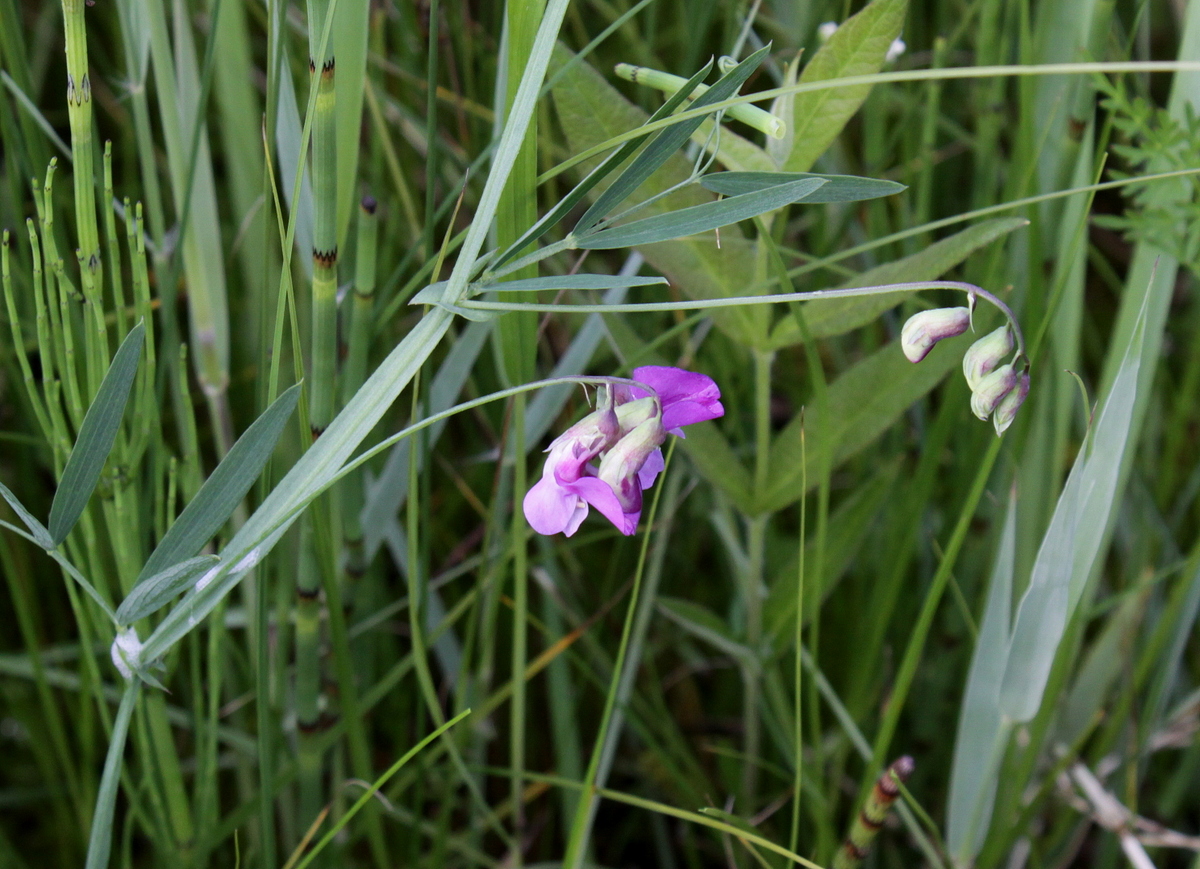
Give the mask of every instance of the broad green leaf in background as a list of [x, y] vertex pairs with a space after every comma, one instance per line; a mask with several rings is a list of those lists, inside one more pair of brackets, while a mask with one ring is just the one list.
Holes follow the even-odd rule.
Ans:
[[[825, 453], [827, 446], [834, 466], [864, 447], [890, 426], [915, 402], [939, 383], [947, 372], [960, 366], [962, 356], [972, 339], [970, 334], [943, 341], [918, 366], [908, 362], [895, 341], [890, 343], [853, 366], [829, 386], [825, 406], [807, 410], [802, 421], [799, 415], [780, 433], [771, 449], [768, 487], [755, 498], [755, 512], [774, 512], [787, 506], [803, 496], [802, 423], [808, 434], [807, 455], [809, 463]], [[964, 404], [963, 425], [975, 423]], [[809, 467], [807, 477], [812, 486], [818, 478], [813, 467]]]
[[184, 560], [138, 582], [121, 604], [116, 613], [117, 623], [127, 626], [155, 612], [167, 604], [176, 596], [191, 586], [196, 577], [213, 566], [219, 560], [214, 556], [200, 556]]
[[[885, 502], [894, 494], [894, 486], [901, 467], [897, 461], [891, 461], [872, 475], [870, 479], [844, 499], [830, 516], [824, 547], [821, 597], [822, 601], [832, 593], [845, 572], [852, 566]], [[785, 650], [792, 641], [795, 628], [797, 594], [798, 554], [794, 553], [772, 570], [774, 580], [768, 582], [768, 596], [764, 607], [767, 635], [774, 638], [773, 647]], [[814, 557], [817, 541], [815, 536], [804, 544], [809, 558]]]
[[[876, 73], [881, 69], [893, 40], [901, 35], [908, 0], [876, 0], [839, 26], [827, 43], [818, 50], [798, 78], [801, 84]], [[809, 170], [837, 136], [865, 99], [870, 89], [867, 85], [819, 90], [796, 94], [788, 107], [786, 97], [782, 99], [783, 112], [777, 103], [775, 111], [789, 124], [784, 142], [791, 141], [791, 150], [780, 168], [789, 171], [801, 172]]]
[[62, 543], [81, 515], [99, 479], [118, 432], [140, 359], [145, 329], [140, 321], [123, 340], [82, 422], [77, 439], [63, 472], [51, 506], [49, 521], [49, 531], [53, 546]]
[[[1074, 464], [1036, 558], [1028, 586], [1017, 611], [1000, 697], [1000, 706], [1005, 715], [1017, 722], [1029, 721], [1038, 711], [1058, 646], [1097, 561], [1118, 503], [1118, 487], [1123, 457], [1137, 435], [1132, 423], [1145, 330], [1147, 305], [1124, 349], [1123, 361], [1096, 422]], [[1121, 345], [1115, 345], [1112, 352], [1119, 352]]]
[[133, 594], [142, 583], [172, 565], [193, 555], [219, 531], [261, 473], [298, 401], [301, 384], [296, 384], [280, 395], [237, 441], [168, 530], [139, 573]]
[[955, 866], [968, 868], [981, 847], [988, 829], [997, 786], [1001, 753], [1010, 728], [999, 709], [999, 693], [1006, 663], [1010, 627], [1015, 551], [1016, 499], [1014, 495], [1010, 500], [993, 567], [985, 609], [967, 678], [954, 749], [947, 813], [947, 846]]
[[657, 606], [660, 612], [691, 634], [709, 644], [721, 652], [729, 655], [742, 664], [752, 660], [754, 656], [749, 648], [730, 633], [724, 622], [715, 614], [700, 604], [684, 599], [664, 596], [660, 596], [657, 601]]
[[[1016, 229], [1029, 225], [1027, 219], [1014, 217], [993, 219], [971, 226], [912, 255], [874, 268], [847, 281], [842, 287], [865, 286], [938, 279], [973, 253]], [[813, 338], [822, 338], [843, 334], [868, 324], [913, 293], [904, 293], [820, 300], [802, 303], [805, 322]], [[779, 349], [801, 342], [801, 336], [795, 317], [788, 315], [782, 317], [772, 331], [769, 347]]]
[[805, 178], [752, 192], [634, 221], [628, 224], [584, 236], [578, 239], [576, 246], [582, 249], [609, 249], [642, 245], [694, 235], [764, 214], [805, 198], [813, 193], [826, 183], [822, 178]]
[[764, 172], [741, 172], [729, 171], [708, 174], [699, 179], [702, 187], [722, 195], [733, 196], [766, 189], [786, 182], [809, 178], [822, 178], [827, 183], [805, 199], [807, 204], [820, 203], [860, 201], [891, 195], [907, 189], [906, 185], [893, 181], [855, 176], [802, 173]]

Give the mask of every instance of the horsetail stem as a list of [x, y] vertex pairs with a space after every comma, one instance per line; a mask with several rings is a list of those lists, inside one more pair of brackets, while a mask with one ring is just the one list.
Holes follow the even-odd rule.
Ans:
[[915, 765], [913, 759], [906, 755], [893, 762], [877, 780], [864, 804], [854, 818], [848, 833], [833, 862], [833, 869], [853, 869], [858, 866], [869, 851], [872, 842], [880, 830], [901, 790], [901, 786], [911, 774]]
[[[378, 228], [377, 203], [373, 197], [365, 195], [360, 205], [355, 258], [355, 276], [352, 299], [347, 318], [348, 345], [342, 384], [344, 401], [348, 401], [365, 380], [367, 357], [373, 325]], [[362, 504], [361, 472], [350, 474], [341, 489], [346, 553], [343, 577], [343, 605], [349, 609], [353, 606], [355, 585], [366, 571], [364, 537], [359, 515]]]
[[78, 243], [85, 269], [90, 272], [93, 285], [98, 288], [102, 286], [102, 267], [94, 188], [95, 178], [93, 159], [93, 128], [86, 34], [84, 18], [85, 0], [62, 0], [67, 64], [67, 99], [74, 168], [73, 179]]
[[335, 61], [331, 38], [322, 55], [320, 43], [329, 0], [311, 0], [309, 6], [310, 76], [317, 76], [317, 91], [312, 128], [313, 243], [312, 312], [312, 340], [311, 351], [312, 381], [310, 421], [314, 436], [319, 435], [332, 419], [335, 407], [337, 342], [337, 163], [336, 140]]

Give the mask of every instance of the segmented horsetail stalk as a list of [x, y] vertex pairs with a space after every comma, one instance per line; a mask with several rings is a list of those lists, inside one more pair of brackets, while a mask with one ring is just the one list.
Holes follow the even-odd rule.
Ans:
[[311, 350], [312, 382], [310, 419], [314, 437], [320, 434], [332, 419], [335, 409], [337, 342], [337, 163], [336, 140], [335, 61], [331, 37], [323, 55], [320, 46], [329, 0], [310, 0], [308, 7], [310, 58], [310, 76], [317, 76], [317, 92], [312, 129], [313, 247], [312, 310], [312, 341]]
[[833, 869], [854, 869], [869, 852], [871, 844], [889, 814], [892, 805], [900, 793], [901, 785], [913, 772], [915, 764], [912, 758], [906, 755], [894, 761], [876, 781], [865, 803], [855, 817], [848, 834], [838, 851], [833, 863]]
[[[329, 5], [328, 0], [309, 0], [308, 11], [310, 57], [309, 66], [317, 91], [312, 128], [313, 249], [310, 423], [313, 440], [322, 433], [334, 415], [336, 391], [337, 328], [336, 141], [335, 62], [331, 37], [323, 53], [321, 47]], [[332, 513], [328, 501], [323, 499], [306, 512], [300, 522], [296, 591], [295, 653], [295, 709], [298, 734], [299, 826], [304, 830], [324, 806], [323, 755], [317, 738], [325, 722], [321, 701], [321, 565], [317, 550], [313, 508], [328, 520]]]
[[93, 159], [93, 124], [87, 46], [84, 16], [85, 0], [62, 0], [65, 29], [65, 41], [67, 72], [67, 99], [73, 159], [73, 175], [77, 233], [80, 254], [85, 267], [91, 274], [91, 282], [98, 293], [102, 286], [101, 254], [94, 189], [95, 179]]
[[[348, 401], [364, 382], [373, 323], [378, 226], [376, 199], [368, 195], [360, 203], [356, 248], [353, 296], [347, 318], [348, 345], [342, 380], [343, 401]], [[341, 489], [345, 547], [343, 583], [343, 606], [348, 610], [353, 606], [355, 585], [366, 571], [364, 536], [359, 516], [362, 505], [362, 483], [361, 470], [348, 475]]]

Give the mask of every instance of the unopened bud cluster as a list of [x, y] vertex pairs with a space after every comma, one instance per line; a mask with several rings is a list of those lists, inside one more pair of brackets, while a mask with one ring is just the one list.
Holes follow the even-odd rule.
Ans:
[[[982, 420], [992, 419], [997, 435], [1002, 434], [1011, 424], [1029, 391], [1030, 379], [1027, 372], [1016, 367], [1021, 357], [1019, 351], [1011, 361], [1004, 361], [1014, 350], [1013, 328], [1007, 323], [972, 344], [963, 358], [964, 376], [972, 392], [971, 411]], [[921, 362], [938, 341], [963, 334], [971, 325], [971, 310], [966, 307], [928, 309], [909, 318], [901, 331], [901, 348], [910, 362]]]

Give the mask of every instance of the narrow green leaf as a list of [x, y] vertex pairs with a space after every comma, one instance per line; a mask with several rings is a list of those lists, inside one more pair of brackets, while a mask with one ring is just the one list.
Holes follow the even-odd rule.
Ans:
[[280, 395], [237, 441], [168, 530], [139, 573], [135, 589], [167, 568], [193, 555], [219, 531], [261, 473], [298, 401], [301, 385], [296, 384]]
[[106, 869], [110, 858], [116, 799], [120, 782], [123, 753], [130, 723], [140, 692], [140, 681], [131, 679], [126, 685], [118, 711], [113, 723], [111, 736], [94, 808], [85, 869]]
[[741, 172], [726, 171], [705, 175], [700, 180], [700, 185], [711, 191], [728, 196], [733, 196], [766, 189], [788, 182], [808, 178], [822, 178], [828, 183], [806, 199], [806, 204], [820, 203], [862, 201], [891, 195], [906, 190], [907, 186], [893, 181], [855, 176], [806, 173], [762, 172], [751, 171]]
[[0, 494], [20, 518], [37, 541], [44, 549], [51, 549], [55, 544], [46, 528], [31, 514], [27, 510], [15, 495], [4, 484], [0, 483]]
[[178, 563], [138, 582], [118, 608], [116, 618], [119, 624], [127, 626], [155, 612], [167, 604], [177, 595], [188, 588], [196, 577], [219, 561], [216, 556], [198, 556]]
[[117, 434], [140, 358], [145, 329], [144, 323], [139, 322], [126, 337], [117, 352], [85, 416], [76, 442], [65, 467], [51, 507], [48, 530], [55, 547], [64, 540], [82, 513], [98, 481]]
[[506, 292], [574, 289], [585, 290], [604, 290], [622, 287], [661, 285], [669, 283], [666, 279], [660, 276], [636, 276], [624, 277], [617, 275], [578, 274], [562, 276], [549, 276], [487, 284], [471, 285], [472, 296], [485, 292]]
[[[876, 0], [840, 25], [825, 45], [819, 49], [801, 73], [799, 82], [807, 83], [876, 73], [881, 69], [893, 40], [900, 35], [907, 7], [907, 0]], [[797, 94], [790, 101], [785, 97], [773, 110], [789, 124], [784, 142], [791, 141], [791, 150], [781, 168], [791, 171], [807, 171], [827, 148], [862, 104], [871, 88], [866, 84], [853, 87], [834, 88]]]
[[[879, 266], [852, 278], [841, 287], [864, 286], [937, 279], [962, 262], [972, 253], [1028, 223], [1025, 218], [997, 218], [974, 225], [907, 257]], [[904, 293], [824, 300], [802, 303], [805, 321], [813, 338], [830, 337], [843, 334], [873, 321], [883, 312], [897, 305], [912, 293]], [[802, 339], [795, 317], [786, 314], [775, 326], [770, 336], [770, 349], [779, 349], [799, 343]]]
[[[578, 222], [574, 231], [578, 234], [586, 231], [606, 216], [633, 192], [688, 141], [695, 130], [703, 123], [705, 116], [701, 115], [678, 123], [662, 131], [616, 180], [598, 198]], [[726, 74], [700, 97], [693, 101], [690, 108], [695, 109], [722, 101], [735, 95], [738, 89], [763, 61], [770, 49], [769, 44], [752, 54]]]
[[672, 212], [642, 219], [611, 229], [584, 236], [577, 241], [577, 247], [584, 249], [609, 249], [635, 246], [694, 235], [757, 216], [806, 198], [825, 184], [825, 180], [820, 178], [808, 178], [782, 184], [771, 188], [702, 204]]

